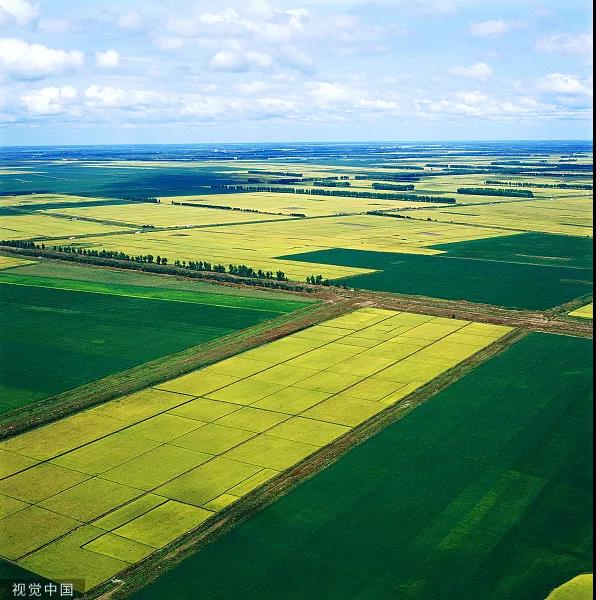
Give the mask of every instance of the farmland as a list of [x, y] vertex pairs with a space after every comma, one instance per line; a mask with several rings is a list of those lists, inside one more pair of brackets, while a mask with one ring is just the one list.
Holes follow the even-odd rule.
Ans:
[[[110, 374], [208, 341], [292, 311], [306, 305], [301, 301], [221, 294], [218, 289], [205, 292], [161, 288], [146, 280], [147, 287], [136, 285], [121, 285], [51, 277], [30, 276], [16, 273], [14, 269], [5, 269], [0, 276], [2, 310], [0, 314], [3, 361], [0, 370], [0, 409], [6, 412]], [[30, 364], [36, 364], [36, 377], [30, 377]], [[134, 335], [116, 335], [116, 332], [134, 331]]]
[[463, 242], [433, 245], [430, 249], [444, 253], [429, 256], [362, 251], [351, 249], [336, 249], [286, 256], [302, 262], [316, 262], [371, 269], [375, 273], [344, 278], [343, 283], [350, 286], [382, 291], [424, 295], [449, 299], [463, 299], [476, 302], [531, 309], [547, 309], [591, 292], [593, 275], [591, 266], [592, 242], [590, 238], [571, 238], [540, 234], [515, 235]]
[[168, 593], [187, 598], [200, 584], [202, 593], [213, 600], [260, 599], [264, 590], [274, 598], [397, 598], [426, 600], [430, 598], [493, 599], [525, 600], [546, 597], [552, 589], [584, 571], [591, 570], [591, 455], [590, 451], [591, 385], [591, 345], [589, 341], [534, 333], [479, 368], [247, 522], [240, 525], [134, 597], [140, 600], [156, 600]]
[[[422, 385], [504, 336], [509, 328], [378, 309], [361, 309], [138, 393], [102, 405], [0, 443], [5, 468], [0, 483], [5, 515], [0, 522], [2, 533], [0, 555], [50, 579], [76, 578], [84, 581], [89, 589], [195, 528], [227, 506], [377, 414], [400, 401]], [[17, 534], [23, 525], [31, 535]]]
[[260, 599], [540, 600], [579, 574], [591, 572], [590, 397], [593, 269], [591, 145], [579, 142], [461, 143], [445, 144], [253, 144], [7, 149], [0, 173], [0, 564], [4, 579], [72, 581], [88, 600], [192, 598], [199, 591], [209, 600]]

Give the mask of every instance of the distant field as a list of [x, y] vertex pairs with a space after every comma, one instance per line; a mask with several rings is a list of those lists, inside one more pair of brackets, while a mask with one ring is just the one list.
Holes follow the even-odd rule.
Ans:
[[307, 598], [358, 600], [398, 599], [403, 600], [457, 599], [462, 600], [544, 600], [552, 589], [581, 572], [592, 571], [591, 344], [588, 340], [534, 333], [480, 367], [255, 516], [233, 529], [134, 596], [135, 600], [159, 600], [166, 597], [191, 597], [197, 589], [209, 600], [262, 600], [265, 589], [267, 597], [300, 600]]
[[282, 216], [221, 209], [203, 208], [199, 203], [196, 207], [182, 206], [176, 206], [169, 203], [131, 203], [125, 204], [101, 206], [66, 208], [46, 211], [46, 214], [51, 216], [57, 212], [75, 217], [88, 217], [101, 220], [121, 222], [140, 227], [144, 225], [152, 225], [156, 227], [189, 226], [194, 225], [211, 225], [237, 223], [264, 220], [276, 220], [282, 218]]
[[15, 275], [12, 269], [0, 275], [0, 347], [3, 359], [0, 365], [0, 411], [5, 412], [108, 375], [273, 318], [305, 305], [304, 302], [201, 293], [106, 284], [88, 284], [74, 280], [54, 280]]
[[[317, 216], [356, 213], [374, 210], [404, 208], [420, 208], [420, 203], [392, 200], [318, 196], [264, 192], [250, 192], [246, 193], [229, 193], [225, 194], [182, 197], [162, 198], [162, 202], [172, 201], [181, 201], [193, 203], [199, 206], [201, 203], [235, 207], [247, 209], [255, 209], [288, 215], [297, 214], [308, 216]], [[367, 190], [370, 191], [370, 181], [368, 184]]]
[[587, 305], [579, 308], [571, 312], [570, 316], [589, 319], [593, 319], [593, 302]]
[[545, 190], [549, 193], [556, 192], [565, 192], [566, 196], [551, 200], [534, 200], [515, 202], [504, 202], [483, 206], [463, 206], [432, 209], [422, 209], [413, 213], [407, 213], [417, 218], [428, 218], [439, 221], [473, 224], [558, 234], [592, 236], [593, 221], [592, 192], [585, 192], [579, 197], [580, 192], [568, 190]]
[[379, 270], [372, 274], [343, 278], [342, 283], [351, 287], [479, 302], [515, 308], [546, 309], [592, 292], [592, 239], [540, 234], [524, 234], [432, 246], [433, 250], [443, 250], [445, 254], [430, 256], [381, 252], [365, 252], [340, 248], [280, 257], [299, 261], [373, 269]]
[[278, 259], [282, 255], [341, 247], [379, 252], [404, 252], [420, 254], [436, 254], [440, 252], [431, 248], [433, 244], [446, 243], [502, 236], [503, 230], [409, 220], [400, 220], [364, 215], [313, 219], [301, 219], [187, 230], [146, 232], [141, 235], [115, 235], [85, 238], [77, 241], [61, 240], [51, 244], [72, 244], [79, 247], [101, 249], [117, 249], [134, 255], [150, 252], [155, 255], [167, 256], [170, 260], [208, 260], [214, 264], [221, 263], [225, 265], [243, 263], [258, 269], [284, 271], [289, 278], [304, 281], [306, 276], [319, 273], [328, 278], [338, 278], [370, 272], [370, 269], [314, 264], [303, 261]]
[[85, 588], [91, 588], [194, 528], [213, 515], [349, 431], [511, 331], [508, 327], [370, 308], [358, 310], [137, 393], [123, 397], [1, 442], [0, 502], [5, 515], [0, 521], [0, 556], [51, 579], [74, 578], [86, 581]]

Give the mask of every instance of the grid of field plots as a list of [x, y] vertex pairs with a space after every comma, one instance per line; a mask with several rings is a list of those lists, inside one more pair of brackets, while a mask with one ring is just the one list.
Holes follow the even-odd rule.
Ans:
[[511, 331], [506, 327], [369, 308], [347, 314], [152, 388], [102, 405], [0, 443], [0, 555], [50, 579], [83, 579], [88, 590], [205, 522], [211, 516], [404, 397], [428, 381]]

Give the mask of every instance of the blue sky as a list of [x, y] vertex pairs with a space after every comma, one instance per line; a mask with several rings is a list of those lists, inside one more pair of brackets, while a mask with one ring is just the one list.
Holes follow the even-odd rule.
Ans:
[[582, 0], [227, 0], [212, 2], [135, 0], [0, 0], [0, 141], [3, 145], [268, 141], [524, 139], [591, 139], [592, 99], [592, 56], [591, 2]]

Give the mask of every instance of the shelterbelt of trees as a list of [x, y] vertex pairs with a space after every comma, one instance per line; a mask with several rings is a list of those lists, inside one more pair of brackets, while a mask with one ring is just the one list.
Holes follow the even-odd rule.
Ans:
[[478, 195], [497, 196], [514, 197], [533, 198], [534, 194], [531, 190], [511, 189], [483, 188], [458, 188], [457, 194]]
[[518, 182], [494, 180], [487, 180], [483, 183], [487, 185], [500, 185], [516, 187], [528, 187], [550, 189], [589, 190], [593, 190], [593, 185], [587, 184], [571, 184], [559, 183], [555, 184], [524, 182]]
[[[186, 272], [190, 271], [223, 275], [227, 274], [236, 277], [255, 280], [267, 280], [273, 283], [291, 282], [282, 270], [274, 272], [257, 269], [242, 264], [238, 265], [230, 264], [227, 268], [223, 265], [200, 260], [196, 261], [174, 260], [172, 264], [167, 257], [155, 256], [150, 254], [133, 256], [117, 250], [95, 250], [71, 246], [57, 246], [47, 247], [44, 243], [38, 244], [29, 240], [0, 240], [0, 246], [38, 252], [43, 255], [49, 256], [56, 255], [69, 255], [81, 258], [81, 262], [88, 262], [92, 264], [105, 264], [105, 261], [118, 261], [135, 264], [135, 269], [162, 273], [177, 274], [181, 271]], [[312, 285], [332, 286], [332, 282], [319, 274], [306, 276], [305, 282]], [[137, 269], [136, 264], [142, 268]], [[223, 281], [231, 281], [224, 278]], [[279, 287], [275, 285], [267, 287]], [[300, 286], [298, 290], [304, 290]]]
[[348, 190], [343, 189], [333, 190], [302, 188], [287, 188], [272, 186], [254, 186], [213, 184], [210, 189], [228, 192], [266, 192], [285, 193], [330, 196], [360, 198], [409, 201], [414, 202], [456, 204], [455, 198], [401, 193], [389, 193], [385, 194], [381, 193], [364, 191]]

